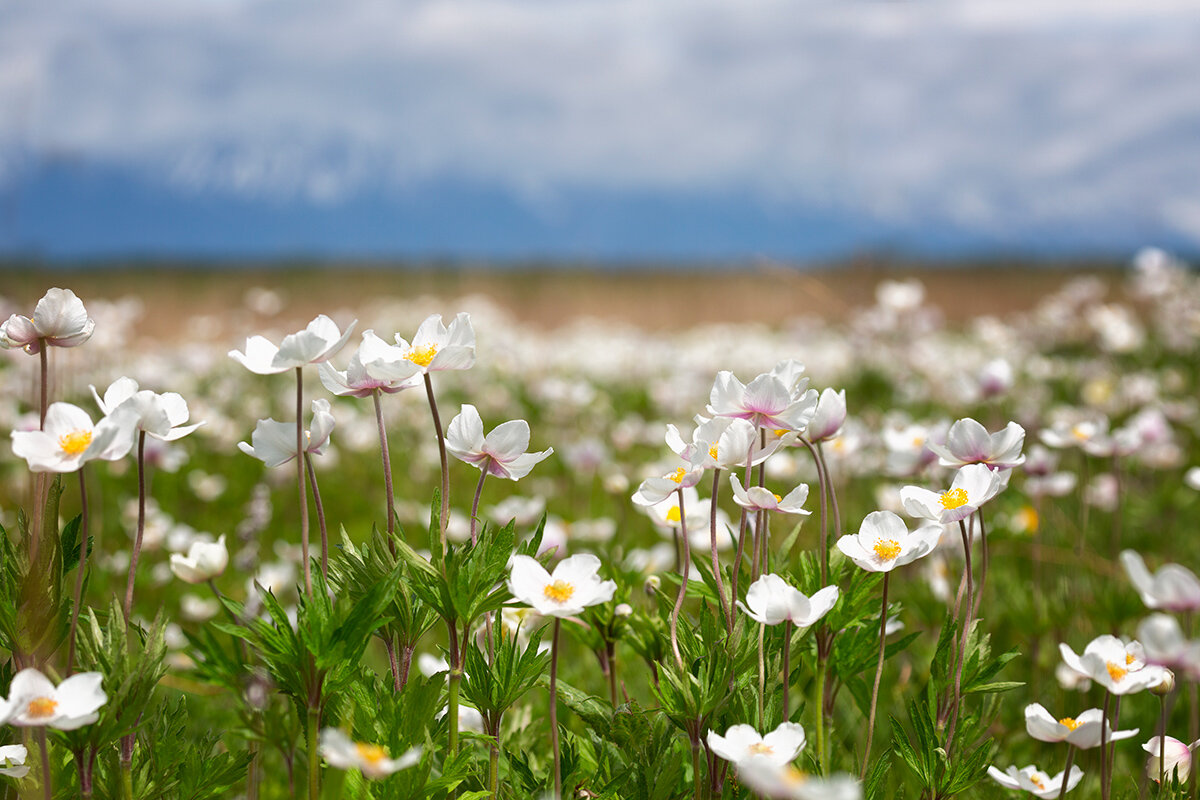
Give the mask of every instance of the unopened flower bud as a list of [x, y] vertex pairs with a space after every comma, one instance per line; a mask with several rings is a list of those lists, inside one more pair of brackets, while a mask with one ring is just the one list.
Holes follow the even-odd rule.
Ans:
[[661, 588], [661, 579], [656, 575], [651, 575], [646, 578], [643, 585], [643, 589], [647, 595], [653, 596]]
[[1150, 689], [1151, 693], [1161, 696], [1165, 696], [1171, 693], [1175, 687], [1175, 675], [1170, 669], [1163, 668], [1163, 677], [1160, 683]]
[[632, 616], [633, 611], [632, 606], [626, 603], [621, 603], [616, 606], [614, 610], [614, 616], [620, 618]]

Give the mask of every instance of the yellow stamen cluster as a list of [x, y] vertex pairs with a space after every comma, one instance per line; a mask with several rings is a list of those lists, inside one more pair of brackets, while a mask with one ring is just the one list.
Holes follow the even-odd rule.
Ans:
[[781, 438], [789, 433], [789, 431], [784, 429], [775, 429], [773, 432], [777, 438]]
[[671, 480], [678, 484], [681, 484], [687, 472], [686, 468], [680, 467], [668, 476]]
[[782, 501], [782, 497], [778, 494], [773, 493], [774, 498], [777, 503]]
[[387, 758], [387, 750], [378, 745], [363, 743], [356, 743], [355, 746], [358, 756], [364, 761], [373, 765], [377, 765], [382, 761]]
[[1045, 781], [1044, 783], [1045, 777], [1039, 773], [1034, 773], [1030, 775], [1030, 780], [1039, 791], [1046, 791]]
[[681, 521], [681, 513], [678, 506], [672, 506], [667, 512], [665, 517], [668, 522], [677, 523]]
[[1106, 667], [1108, 673], [1110, 677], [1114, 682], [1118, 682], [1124, 678], [1128, 673], [1127, 669], [1112, 662], [1107, 662]]
[[808, 776], [804, 773], [789, 765], [785, 769], [783, 773], [783, 780], [786, 785], [794, 787], [801, 785], [808, 781]]
[[1126, 653], [1126, 666], [1131, 665], [1136, 660], [1134, 655], [1130, 653]]
[[52, 716], [55, 712], [58, 702], [50, 697], [39, 697], [29, 702], [27, 709], [27, 716], [35, 718], [43, 718]]
[[1074, 425], [1071, 430], [1072, 435], [1079, 441], [1087, 441], [1090, 437], [1090, 433], [1087, 428], [1081, 425]]
[[772, 755], [774, 752], [773, 747], [763, 742], [758, 742], [748, 747], [747, 749], [749, 753], [759, 755]]
[[571, 584], [560, 579], [555, 581], [544, 588], [544, 596], [549, 599], [561, 604], [566, 603], [573, 595], [575, 591], [575, 587]]
[[437, 344], [429, 344], [421, 347], [412, 347], [405, 358], [415, 364], [422, 367], [428, 367], [438, 350]]
[[878, 539], [873, 548], [873, 549], [880, 559], [889, 561], [895, 559], [900, 553], [902, 549], [900, 545], [897, 541], [890, 539]]
[[718, 458], [718, 446], [715, 444], [709, 448], [708, 453], [712, 459], [717, 460]]
[[1058, 723], [1066, 727], [1071, 731], [1075, 731], [1081, 724], [1073, 718], [1068, 717], [1058, 720]]
[[60, 447], [67, 455], [74, 456], [81, 454], [87, 449], [91, 442], [93, 437], [93, 432], [90, 430], [77, 430], [61, 435], [58, 441]]
[[951, 510], [959, 508], [967, 504], [968, 500], [967, 492], [961, 488], [955, 488], [942, 493], [940, 500], [942, 507], [947, 510]]

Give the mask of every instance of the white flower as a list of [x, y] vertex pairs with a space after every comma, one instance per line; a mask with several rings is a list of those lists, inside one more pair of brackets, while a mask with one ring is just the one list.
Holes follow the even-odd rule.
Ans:
[[995, 766], [989, 766], [988, 775], [1007, 789], [1021, 789], [1027, 791], [1044, 800], [1050, 800], [1059, 796], [1062, 791], [1064, 778], [1066, 782], [1066, 791], [1070, 791], [1077, 786], [1083, 776], [1082, 770], [1077, 766], [1072, 766], [1069, 775], [1060, 773], [1052, 777], [1032, 765], [1019, 769], [1014, 766], [1009, 766], [1006, 772], [1000, 772]]
[[177, 553], [170, 555], [170, 570], [180, 579], [189, 583], [202, 583], [217, 577], [223, 573], [228, 563], [228, 551], [225, 544], [225, 536], [223, 533], [215, 543], [192, 541], [186, 556]]
[[[404, 375], [427, 374], [434, 371], [470, 369], [475, 363], [475, 335], [469, 314], [463, 312], [458, 314], [448, 327], [444, 325], [440, 314], [431, 315], [422, 322], [410, 343], [397, 333], [395, 337], [396, 346], [387, 348], [369, 360], [364, 360], [364, 366], [373, 377], [400, 379]], [[411, 371], [415, 365], [416, 372]]]
[[0, 348], [8, 349], [23, 347], [30, 355], [39, 353], [43, 341], [49, 346], [70, 347], [81, 345], [91, 337], [95, 323], [88, 315], [82, 301], [69, 289], [51, 288], [37, 303], [32, 318], [14, 314], [0, 326]]
[[862, 787], [858, 780], [848, 775], [838, 774], [827, 777], [813, 776], [801, 772], [789, 764], [780, 764], [770, 759], [759, 756], [752, 756], [737, 763], [738, 780], [759, 795], [771, 798], [783, 798], [787, 800], [862, 800]]
[[800, 484], [785, 496], [781, 497], [763, 487], [753, 486], [745, 490], [736, 474], [731, 473], [730, 480], [734, 495], [734, 502], [740, 506], [752, 510], [768, 510], [791, 514], [808, 515], [813, 513], [803, 508], [809, 492], [808, 484]]
[[1158, 735], [1143, 744], [1143, 750], [1149, 754], [1147, 765], [1147, 776], [1157, 784], [1162, 771], [1169, 782], [1174, 771], [1180, 783], [1186, 782], [1190, 775], [1192, 753], [1200, 743], [1200, 739], [1189, 746], [1174, 737], [1167, 736], [1164, 744]]
[[73, 472], [92, 459], [115, 460], [123, 458], [132, 447], [135, 420], [131, 412], [127, 410], [105, 417], [94, 426], [88, 413], [69, 403], [55, 402], [48, 407], [44, 428], [40, 431], [12, 431], [13, 452], [27, 461], [33, 472]]
[[[279, 422], [272, 419], [259, 420], [252, 435], [251, 443], [239, 442], [238, 446], [241, 451], [262, 461], [269, 467], [275, 467], [287, 463], [296, 457], [296, 422]], [[305, 433], [305, 452], [321, 455], [334, 426], [334, 419], [330, 411], [329, 400], [317, 399], [312, 401], [312, 425]]]
[[411, 361], [402, 359], [396, 364], [375, 374], [365, 365], [389, 361], [388, 355], [394, 348], [375, 335], [374, 330], [367, 330], [362, 335], [362, 341], [352, 356], [345, 372], [338, 371], [327, 361], [319, 365], [320, 379], [327, 390], [338, 396], [368, 397], [376, 391], [392, 394], [417, 385], [412, 379], [420, 372], [420, 367]]
[[969, 516], [986, 502], [996, 496], [1007, 484], [1010, 470], [993, 470], [983, 464], [970, 464], [958, 470], [949, 489], [943, 492], [935, 492], [916, 486], [906, 486], [901, 489], [901, 498], [905, 511], [913, 517], [930, 520], [944, 524], [956, 522]]
[[281, 373], [294, 368], [326, 361], [342, 348], [352, 332], [357, 320], [351, 323], [343, 334], [328, 316], [320, 315], [311, 321], [304, 330], [285, 336], [278, 347], [264, 337], [257, 335], [246, 339], [245, 354], [232, 349], [228, 355], [254, 373], [266, 375]]
[[690, 465], [679, 467], [660, 477], [652, 477], [643, 481], [631, 499], [637, 505], [645, 507], [657, 505], [673, 495], [679, 489], [690, 489], [696, 486], [699, 481], [703, 476], [703, 468]]
[[938, 455], [941, 466], [958, 467], [975, 463], [986, 464], [993, 468], [1011, 468], [1024, 463], [1025, 459], [1021, 452], [1024, 444], [1025, 429], [1015, 422], [1009, 422], [1004, 429], [994, 434], [989, 434], [982, 424], [971, 418], [963, 418], [954, 423], [949, 430], [945, 445], [930, 442], [927, 447]]
[[747, 592], [746, 603], [737, 600], [737, 605], [759, 624], [776, 625], [788, 619], [799, 628], [809, 627], [825, 615], [836, 604], [839, 594], [838, 587], [831, 585], [819, 590], [810, 598], [788, 584], [782, 577], [772, 573], [760, 577], [751, 584]]
[[757, 756], [779, 766], [787, 765], [794, 760], [805, 746], [806, 740], [803, 728], [795, 723], [785, 722], [763, 737], [752, 725], [738, 724], [729, 728], [723, 737], [711, 729], [707, 734], [707, 743], [710, 750], [723, 759], [738, 764], [751, 757]]
[[528, 556], [514, 555], [510, 561], [510, 576], [507, 584], [509, 590], [518, 601], [532, 607], [544, 616], [569, 617], [583, 612], [584, 608], [610, 601], [617, 587], [613, 580], [602, 581], [597, 574], [601, 564], [600, 559], [592, 554], [579, 554], [566, 558], [557, 564], [552, 575], [539, 562]]
[[413, 747], [396, 759], [390, 758], [387, 750], [379, 745], [355, 742], [338, 728], [325, 728], [320, 731], [320, 753], [329, 765], [341, 769], [358, 769], [366, 778], [373, 779], [383, 778], [401, 769], [414, 765], [421, 760], [421, 747]]
[[1165, 678], [1164, 671], [1161, 667], [1145, 665], [1140, 644], [1133, 642], [1127, 645], [1112, 635], [1102, 635], [1092, 640], [1086, 647], [1082, 656], [1078, 655], [1066, 644], [1060, 644], [1060, 655], [1068, 667], [1098, 683], [1115, 695], [1131, 694], [1156, 686]]
[[0, 774], [15, 778], [21, 778], [28, 774], [30, 767], [25, 764], [28, 755], [26, 746], [14, 745], [0, 746]]
[[847, 414], [845, 389], [836, 391], [831, 388], [826, 388], [820, 394], [814, 415], [804, 431], [810, 442], [820, 442], [837, 437], [845, 421]]
[[754, 449], [750, 463], [755, 466], [774, 452], [783, 440], [777, 436], [769, 436], [766, 448], [759, 447], [759, 436], [757, 428], [747, 420], [718, 416], [711, 419], [698, 415], [694, 418], [697, 426], [694, 430], [690, 442], [685, 442], [675, 426], [668, 423], [665, 440], [669, 448], [694, 468], [730, 470], [745, 466]]
[[533, 453], [528, 452], [530, 433], [529, 424], [524, 420], [514, 420], [503, 423], [484, 436], [482, 421], [474, 405], [464, 404], [461, 411], [449, 424], [446, 435], [446, 448], [449, 453], [460, 460], [492, 475], [515, 481], [528, 474], [533, 466], [553, 453], [553, 448]]
[[747, 385], [743, 384], [729, 371], [721, 371], [717, 375], [710, 393], [708, 412], [715, 416], [722, 416], [748, 420], [755, 426], [787, 431], [800, 431], [805, 429], [815, 413], [818, 399], [816, 390], [806, 390], [808, 378], [794, 380], [789, 384], [788, 378], [772, 373], [761, 374]]
[[151, 436], [166, 441], [173, 441], [189, 434], [205, 423], [201, 422], [190, 425], [185, 425], [189, 418], [189, 412], [186, 401], [177, 392], [157, 393], [147, 390], [139, 390], [139, 384], [131, 378], [123, 377], [111, 383], [102, 399], [94, 386], [89, 386], [95, 400], [102, 413], [112, 415], [120, 408], [127, 408], [136, 421], [136, 427]]
[[1200, 610], [1200, 581], [1192, 571], [1180, 565], [1170, 563], [1162, 565], [1154, 575], [1149, 572], [1142, 557], [1134, 550], [1125, 550], [1119, 555], [1122, 565], [1147, 607], [1153, 609], [1164, 609], [1177, 612]]
[[850, 534], [840, 537], [836, 543], [839, 550], [860, 567], [869, 571], [889, 572], [895, 568], [909, 563], [931, 552], [940, 538], [943, 530], [941, 525], [927, 524], [910, 533], [898, 515], [888, 511], [876, 511], [868, 515], [863, 521], [857, 534]]
[[73, 730], [98, 720], [98, 710], [108, 699], [101, 686], [102, 676], [99, 672], [78, 673], [66, 679], [57, 688], [36, 668], [26, 668], [17, 673], [12, 680], [8, 699], [0, 704], [0, 719], [6, 719], [10, 724], [27, 727], [46, 726], [61, 730]]
[[1169, 667], [1182, 671], [1193, 679], [1200, 676], [1200, 642], [1186, 639], [1177, 619], [1167, 614], [1157, 613], [1143, 620], [1139, 625], [1137, 631], [1139, 641], [1143, 643], [1146, 660], [1152, 664]]
[[1094, 708], [1086, 710], [1074, 718], [1068, 717], [1057, 720], [1040, 704], [1032, 704], [1025, 707], [1026, 731], [1032, 738], [1046, 742], [1057, 742], [1064, 741], [1081, 749], [1090, 749], [1100, 746], [1102, 727], [1106, 732], [1104, 739], [1108, 742], [1112, 742], [1133, 737], [1138, 733], [1138, 729], [1114, 731], [1103, 721], [1103, 710]]

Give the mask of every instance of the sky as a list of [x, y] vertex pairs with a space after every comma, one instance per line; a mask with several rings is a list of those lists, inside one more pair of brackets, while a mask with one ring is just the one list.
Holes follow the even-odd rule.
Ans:
[[1027, 254], [1122, 257], [1147, 244], [1200, 253], [1200, 5], [1194, 0], [374, 0], [5, 0], [0, 6], [0, 253], [72, 259], [138, 255], [723, 260], [768, 257], [805, 261], [873, 252], [943, 255]]

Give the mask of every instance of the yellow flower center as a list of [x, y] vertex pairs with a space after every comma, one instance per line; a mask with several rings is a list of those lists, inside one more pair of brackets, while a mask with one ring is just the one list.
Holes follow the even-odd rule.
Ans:
[[67, 455], [76, 456], [82, 453], [87, 449], [91, 442], [93, 437], [93, 432], [90, 430], [77, 430], [65, 434], [59, 437], [59, 446]]
[[672, 473], [667, 476], [668, 477], [677, 484], [681, 484], [688, 471], [684, 467], [679, 467]]
[[422, 347], [412, 347], [405, 358], [415, 364], [422, 367], [428, 367], [438, 351], [437, 344], [429, 344]]
[[776, 438], [781, 438], [790, 432], [784, 429], [775, 429], [773, 432]]
[[52, 716], [55, 712], [58, 702], [50, 697], [40, 697], [33, 700], [28, 704], [27, 711], [27, 715], [34, 718], [43, 718]]
[[1132, 665], [1135, 660], [1135, 656], [1130, 653], [1126, 653], [1126, 665]]
[[1112, 662], [1107, 662], [1106, 667], [1108, 673], [1114, 682], [1119, 682], [1128, 674], [1128, 670]]
[[1024, 506], [1017, 512], [1017, 521], [1021, 528], [1026, 532], [1032, 533], [1038, 531], [1040, 519], [1037, 511], [1031, 506]]
[[1075, 731], [1079, 727], [1080, 723], [1073, 718], [1068, 717], [1058, 720], [1059, 724], [1067, 727], [1069, 731]]
[[709, 449], [708, 453], [711, 458], [715, 460], [718, 459], [718, 448], [716, 444], [713, 444]]
[[772, 755], [774, 752], [773, 748], [763, 742], [758, 742], [748, 747], [747, 750], [750, 754], [757, 755]]
[[786, 785], [794, 787], [801, 785], [808, 781], [808, 776], [804, 773], [789, 765], [784, 770], [782, 774], [783, 781]]
[[382, 761], [387, 758], [387, 750], [378, 745], [363, 743], [356, 743], [355, 746], [358, 756], [364, 761], [372, 765], [377, 765]]
[[955, 488], [942, 493], [940, 500], [942, 507], [947, 510], [951, 510], [959, 508], [967, 504], [968, 500], [967, 492], [961, 488]]
[[668, 522], [677, 523], [681, 520], [681, 514], [678, 506], [673, 506], [666, 512], [666, 519]]
[[777, 494], [772, 493], [774, 498], [777, 503], [782, 501], [782, 497], [778, 494]]
[[1079, 441], [1085, 441], [1090, 438], [1090, 434], [1087, 428], [1081, 425], [1076, 425], [1071, 428], [1072, 435]]
[[1045, 780], [1044, 776], [1038, 773], [1032, 773], [1029, 780], [1041, 791], [1045, 791], [1046, 787], [1044, 781]]
[[575, 591], [575, 587], [571, 584], [562, 580], [556, 580], [551, 584], [547, 585], [544, 589], [544, 597], [561, 604], [565, 603], [571, 598]]
[[912, 440], [912, 446], [914, 449], [922, 447], [924, 444], [925, 440], [923, 436], [914, 436]]
[[897, 541], [890, 539], [878, 539], [873, 548], [880, 559], [889, 561], [895, 559], [900, 553], [902, 548]]

